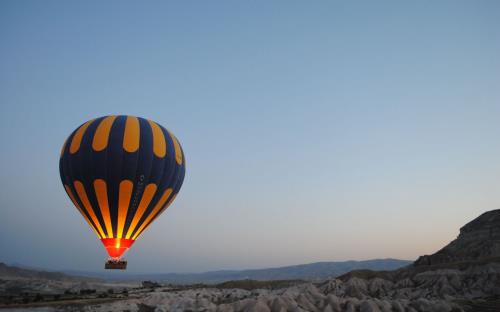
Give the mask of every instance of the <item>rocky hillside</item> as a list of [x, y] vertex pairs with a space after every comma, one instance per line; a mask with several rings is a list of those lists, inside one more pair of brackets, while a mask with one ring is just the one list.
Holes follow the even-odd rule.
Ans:
[[332, 279], [323, 283], [307, 283], [279, 289], [254, 289], [203, 287], [181, 290], [166, 288], [158, 288], [151, 292], [129, 292], [129, 299], [106, 304], [88, 307], [87, 311], [214, 311], [241, 312], [246, 311], [279, 312], [284, 311], [339, 312], [343, 311], [380, 312], [415, 312], [419, 311], [440, 312], [464, 311], [489, 312], [500, 311], [500, 263], [490, 263], [481, 265], [474, 265], [465, 270], [453, 269], [440, 269], [421, 272], [405, 278], [394, 280], [377, 277], [360, 277], [351, 275], [343, 279]]
[[124, 310], [137, 311], [257, 311], [353, 311], [369, 312], [394, 311], [433, 311], [437, 312], [468, 311], [489, 312], [500, 311], [500, 257], [498, 246], [500, 210], [485, 213], [462, 228], [458, 238], [435, 254], [421, 257], [411, 266], [392, 271], [356, 270], [322, 283], [308, 283], [280, 289], [238, 289], [198, 288], [183, 290], [161, 289], [127, 300], [89, 308], [98, 311], [120, 311]]
[[442, 264], [457, 262], [485, 260], [489, 258], [500, 257], [500, 209], [484, 213], [461, 228], [459, 236], [449, 244], [434, 254], [422, 256], [415, 262], [415, 266], [423, 266]]
[[107, 283], [99, 279], [87, 277], [73, 276], [58, 272], [53, 272], [21, 268], [0, 263], [0, 307], [5, 297], [20, 295], [24, 293], [31, 294], [61, 294], [65, 292], [78, 292], [82, 289], [96, 289], [100, 290], [115, 289], [122, 289], [128, 287], [134, 287], [138, 283]]
[[314, 283], [306, 282], [299, 284], [260, 282], [253, 281], [228, 283], [217, 286], [195, 285], [179, 287], [134, 288], [129, 290], [126, 299], [78, 307], [84, 311], [185, 311], [242, 312], [246, 311], [279, 312], [286, 311], [339, 312], [343, 311], [356, 312], [427, 312], [458, 312], [462, 311], [487, 312], [500, 312], [500, 256], [498, 252], [498, 221], [500, 210], [494, 210], [484, 214], [463, 227], [458, 238], [435, 254], [421, 257], [412, 265], [392, 271], [357, 270], [323, 282]]

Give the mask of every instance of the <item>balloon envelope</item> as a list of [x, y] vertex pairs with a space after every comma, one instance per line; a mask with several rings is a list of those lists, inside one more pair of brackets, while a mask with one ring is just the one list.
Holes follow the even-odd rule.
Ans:
[[65, 189], [71, 200], [104, 245], [110, 257], [118, 259], [127, 251], [148, 226], [173, 202], [182, 185], [185, 173], [185, 160], [183, 151], [176, 137], [169, 131], [153, 121], [133, 116], [105, 116], [88, 121], [76, 129], [67, 139], [62, 149], [60, 161], [60, 176]]

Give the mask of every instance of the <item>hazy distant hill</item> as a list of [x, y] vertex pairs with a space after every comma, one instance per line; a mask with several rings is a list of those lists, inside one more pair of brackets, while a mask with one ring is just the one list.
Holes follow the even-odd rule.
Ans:
[[51, 272], [42, 270], [22, 268], [14, 266], [10, 266], [0, 262], [0, 279], [14, 279], [18, 278], [31, 279], [50, 280], [59, 281], [76, 281], [74, 280], [83, 281], [93, 281], [96, 279], [88, 277], [74, 276], [59, 272]]
[[291, 279], [314, 280], [324, 279], [338, 276], [355, 269], [388, 270], [396, 269], [410, 264], [411, 261], [392, 259], [374, 259], [376, 260], [333, 262], [322, 262], [273, 268], [235, 271], [224, 270], [222, 271], [215, 271], [193, 274], [157, 274], [154, 279], [183, 283], [188, 283], [199, 282], [212, 283], [233, 280], [249, 279], [258, 280], [276, 280]]
[[66, 271], [66, 273], [96, 277], [112, 280], [151, 280], [175, 283], [217, 283], [232, 280], [252, 279], [255, 280], [282, 280], [287, 279], [320, 280], [335, 277], [356, 269], [385, 270], [393, 270], [403, 267], [412, 263], [412, 261], [392, 259], [373, 259], [375, 260], [357, 261], [329, 262], [319, 262], [315, 263], [272, 268], [245, 270], [228, 270], [212, 271], [200, 273], [167, 273], [145, 274], [128, 274], [124, 272], [112, 272], [100, 273], [73, 271]]
[[120, 281], [134, 281], [151, 280], [175, 283], [217, 283], [232, 280], [252, 279], [257, 280], [284, 280], [288, 279], [319, 280], [335, 277], [346, 273], [352, 270], [362, 269], [379, 270], [393, 270], [403, 267], [412, 263], [411, 261], [394, 259], [373, 259], [375, 260], [355, 261], [329, 262], [319, 262], [315, 263], [272, 268], [245, 270], [227, 270], [213, 271], [198, 273], [165, 273], [131, 274], [127, 272], [119, 272], [113, 271], [97, 272], [75, 271], [66, 270], [62, 272], [52, 272], [38, 269], [8, 265], [0, 262], [0, 278], [23, 278], [57, 280], [79, 280], [96, 281], [102, 279]]

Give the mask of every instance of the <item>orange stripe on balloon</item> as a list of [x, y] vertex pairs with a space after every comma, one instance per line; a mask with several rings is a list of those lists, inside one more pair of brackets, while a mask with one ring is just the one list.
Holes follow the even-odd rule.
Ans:
[[83, 215], [92, 228], [96, 233], [99, 238], [103, 238], [107, 236], [105, 236], [95, 214], [90, 205], [89, 200], [86, 193], [85, 194], [85, 189], [80, 181], [75, 181], [74, 184], [77, 193], [80, 198], [80, 200], [90, 216], [90, 217], [94, 223], [92, 224], [87, 216], [83, 211], [76, 201], [74, 196], [69, 187], [67, 188], [69, 196], [82, 215]]
[[177, 195], [178, 194], [174, 194], [168, 202], [168, 203], [164, 205], [162, 209], [151, 219], [149, 221], [145, 226], [140, 232], [138, 231], [135, 236], [138, 237], [153, 223], [156, 219], [157, 218], [166, 210], [175, 199]]
[[128, 116], [126, 120], [123, 142], [123, 148], [128, 152], [133, 152], [137, 151], [139, 147], [140, 137], [140, 129], [138, 117]]
[[[175, 199], [177, 195], [178, 194], [174, 194], [170, 199], [166, 205], [164, 205], [164, 206], [149, 223], [151, 224], [153, 222], [168, 208]], [[146, 227], [147, 228], [148, 224]]]
[[72, 139], [72, 141], [70, 147], [70, 153], [73, 154], [77, 152], [79, 150], [83, 136], [85, 132], [90, 125], [94, 120], [94, 119], [88, 121], [79, 128], [76, 132]]
[[174, 146], [175, 154], [175, 158], [178, 165], [182, 165], [183, 160], [181, 148], [179, 143], [176, 137], [169, 131], [168, 131], [171, 138], [173, 142]]
[[64, 186], [66, 190], [66, 191], [74, 205], [79, 211], [86, 221], [87, 222], [98, 237], [101, 238], [101, 237], [94, 226], [88, 218], [86, 214], [85, 214], [80, 206], [76, 200], [71, 189], [68, 185], [65, 184]]
[[108, 236], [108, 238], [113, 238], [113, 230], [111, 221], [107, 191], [107, 185], [105, 181], [101, 179], [95, 179], [94, 182], [94, 188], [99, 206], [100, 208], [101, 214], [104, 220]]
[[169, 188], [168, 188], [163, 194], [162, 196], [151, 212], [147, 217], [145, 220], [134, 235], [132, 239], [134, 239], [135, 240], [142, 231], [149, 223], [152, 218], [157, 214], [164, 205], [168, 198], [171, 194], [173, 189]]
[[94, 211], [87, 196], [85, 189], [83, 185], [80, 181], [74, 181], [74, 186], [80, 199], [84, 206], [87, 212], [90, 216], [98, 231], [102, 238], [106, 237]]
[[124, 180], [120, 182], [119, 189], [118, 215], [117, 238], [122, 238], [123, 231], [128, 210], [133, 189], [133, 185], [132, 181], [128, 180]]
[[98, 126], [94, 135], [92, 146], [92, 148], [96, 151], [101, 151], [105, 149], [107, 147], [109, 138], [109, 134], [114, 121], [116, 118], [116, 116], [108, 116], [102, 120]]
[[153, 151], [156, 156], [160, 158], [164, 157], [166, 154], [166, 144], [164, 134], [160, 127], [154, 122], [150, 120], [148, 120], [148, 124], [149, 123], [152, 130], [153, 140]]
[[156, 192], [157, 188], [156, 184], [151, 183], [147, 185], [142, 196], [140, 203], [132, 221], [128, 229], [126, 236], [128, 240], [136, 228], [137, 224], [143, 215], [146, 209], [149, 205], [153, 197]]

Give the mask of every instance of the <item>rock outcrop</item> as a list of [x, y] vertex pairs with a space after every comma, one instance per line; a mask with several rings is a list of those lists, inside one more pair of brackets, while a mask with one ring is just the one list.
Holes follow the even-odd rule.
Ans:
[[434, 254], [422, 256], [417, 259], [414, 264], [415, 266], [432, 265], [470, 261], [479, 261], [491, 258], [500, 257], [500, 209], [487, 212], [481, 215], [461, 228], [459, 236], [449, 244]]

